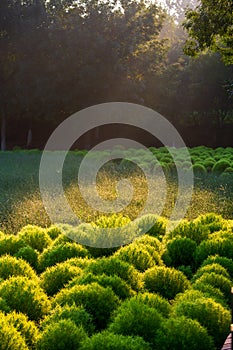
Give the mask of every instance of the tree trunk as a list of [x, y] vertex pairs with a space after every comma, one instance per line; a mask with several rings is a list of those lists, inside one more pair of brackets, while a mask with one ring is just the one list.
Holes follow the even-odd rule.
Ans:
[[29, 148], [31, 144], [32, 140], [32, 130], [33, 129], [29, 128], [27, 136], [27, 142], [26, 147]]
[[5, 151], [6, 149], [6, 118], [4, 114], [4, 111], [1, 117], [1, 151]]

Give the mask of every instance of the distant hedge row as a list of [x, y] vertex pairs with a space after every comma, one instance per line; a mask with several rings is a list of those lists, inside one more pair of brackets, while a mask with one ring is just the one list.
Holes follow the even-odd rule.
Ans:
[[[82, 349], [141, 350], [146, 349], [163, 350], [186, 350], [211, 350], [220, 348], [229, 332], [230, 318], [230, 289], [233, 283], [233, 220], [226, 220], [215, 214], [207, 214], [199, 217], [191, 222], [184, 220], [172, 231], [166, 233], [166, 220], [149, 215], [141, 218], [141, 223], [155, 219], [154, 224], [147, 233], [125, 246], [112, 249], [96, 249], [80, 245], [61, 233], [61, 229], [55, 226], [46, 229], [30, 225], [23, 228], [16, 236], [0, 233], [0, 349], [36, 349], [45, 350]], [[99, 218], [92, 226], [111, 227], [128, 223], [128, 218], [112, 216]]]
[[[202, 174], [211, 173], [216, 175], [229, 174], [233, 174], [233, 147], [227, 147], [225, 148], [219, 147], [215, 149], [204, 146], [200, 146], [191, 148], [183, 148], [163, 147], [157, 148], [151, 147], [147, 150], [141, 149], [130, 149], [125, 150], [120, 146], [116, 146], [114, 150], [110, 151], [92, 151], [91, 157], [96, 160], [101, 159], [119, 159], [118, 166], [121, 171], [131, 171], [136, 169], [136, 164], [140, 167], [148, 171], [158, 171], [161, 169], [166, 172], [172, 172], [178, 168], [185, 171], [193, 170], [197, 174], [204, 173]], [[77, 150], [75, 151], [70, 151], [69, 155], [74, 155], [82, 159], [89, 152], [85, 150]], [[30, 154], [42, 152], [38, 150], [24, 150], [18, 149], [13, 152], [17, 152]]]

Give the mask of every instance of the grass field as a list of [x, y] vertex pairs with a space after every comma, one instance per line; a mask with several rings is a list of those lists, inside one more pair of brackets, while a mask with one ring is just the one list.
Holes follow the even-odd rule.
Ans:
[[[39, 189], [39, 168], [41, 156], [41, 152], [36, 151], [17, 151], [0, 153], [0, 230], [9, 233], [16, 233], [19, 229], [27, 224], [35, 224], [45, 227], [49, 226], [51, 223], [42, 203], [41, 196]], [[220, 214], [226, 218], [232, 218], [233, 212], [233, 172], [224, 173], [225, 177], [217, 172], [209, 171], [195, 171], [194, 190], [191, 203], [185, 217], [192, 220], [199, 215], [209, 212], [214, 212]], [[137, 217], [145, 204], [148, 189], [146, 179], [141, 170], [136, 167], [132, 167], [123, 171], [119, 166], [120, 162], [110, 162], [99, 171], [97, 178], [97, 186], [99, 194], [103, 199], [112, 200], [116, 199], [116, 186], [118, 181], [123, 178], [128, 178], [132, 183], [134, 191], [131, 203], [125, 207], [122, 213], [133, 219]], [[99, 217], [102, 213], [86, 204], [81, 194], [77, 185], [77, 170], [83, 157], [83, 152], [70, 152], [65, 162], [63, 176], [63, 185], [70, 205], [79, 218], [86, 222], [92, 221]], [[165, 204], [162, 211], [162, 216], [167, 217], [171, 214], [176, 199], [177, 189], [177, 185], [176, 176], [167, 172], [166, 181], [167, 192]], [[199, 151], [200, 155], [196, 162], [200, 166], [200, 158], [204, 163], [209, 156], [205, 155], [206, 149], [193, 149], [192, 151], [196, 158]], [[155, 205], [160, 208], [164, 194], [162, 190], [160, 194], [159, 190], [154, 204], [152, 202], [151, 212], [156, 211]], [[166, 164], [163, 157], [164, 149], [159, 154], [160, 162], [164, 168], [170, 164]], [[162, 178], [159, 176], [154, 179], [160, 189], [162, 187]], [[87, 183], [85, 191], [91, 195], [93, 189], [91, 185]], [[220, 158], [217, 150], [212, 157], [216, 162]], [[231, 158], [232, 152], [228, 148], [228, 152]], [[205, 164], [211, 164], [211, 160]], [[187, 187], [187, 197], [189, 190]]]

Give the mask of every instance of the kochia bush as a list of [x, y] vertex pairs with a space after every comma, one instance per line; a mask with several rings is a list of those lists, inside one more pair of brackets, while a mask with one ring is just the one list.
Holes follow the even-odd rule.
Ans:
[[41, 325], [42, 329], [45, 329], [49, 324], [58, 322], [61, 320], [68, 319], [72, 320], [75, 324], [77, 326], [82, 326], [84, 329], [88, 334], [92, 334], [94, 331], [94, 326], [92, 322], [92, 318], [90, 314], [85, 310], [83, 306], [77, 306], [74, 304], [70, 306], [68, 305], [64, 305], [63, 307], [59, 306], [59, 305], [55, 308], [42, 320]]
[[194, 350], [215, 350], [214, 344], [212, 338], [208, 334], [205, 328], [200, 325], [197, 321], [189, 318], [183, 317], [177, 317], [175, 318], [170, 318], [164, 321], [159, 329], [156, 334], [154, 350], [187, 350], [185, 349]]
[[40, 271], [42, 271], [49, 267], [61, 262], [65, 261], [73, 257], [88, 257], [89, 255], [88, 250], [82, 246], [78, 244], [73, 242], [74, 243], [70, 243], [60, 244], [56, 246], [51, 246], [43, 251], [43, 253], [39, 256], [38, 263], [38, 267]]
[[7, 304], [12, 310], [16, 310], [17, 312], [21, 312], [25, 314], [32, 320], [38, 320], [47, 313], [50, 309], [50, 303], [47, 296], [39, 286], [37, 282], [28, 278], [19, 276], [21, 277], [12, 277], [5, 281], [0, 284], [0, 296], [5, 300]]
[[143, 337], [144, 340], [152, 343], [154, 342], [155, 332], [159, 328], [162, 321], [162, 316], [156, 309], [152, 308], [145, 304], [133, 298], [129, 300], [124, 301], [121, 305], [116, 311], [114, 315], [113, 320], [109, 327], [109, 331], [115, 333], [124, 335], [139, 336]]
[[101, 329], [105, 328], [111, 314], [115, 310], [119, 304], [119, 300], [117, 296], [113, 292], [111, 288], [105, 288], [96, 283], [92, 283], [87, 285], [77, 285], [69, 289], [64, 289], [59, 292], [56, 296], [54, 300], [54, 304], [57, 305], [57, 304], [62, 306], [66, 304], [71, 305], [74, 303], [78, 306], [83, 305], [87, 311], [87, 312], [91, 314], [97, 329]]
[[8, 323], [4, 314], [0, 314], [0, 335], [1, 349], [14, 350], [29, 350], [28, 346], [26, 344], [25, 340], [22, 336], [16, 329], [13, 325]]
[[161, 267], [156, 267], [149, 269], [144, 273], [143, 280], [145, 284], [145, 288], [150, 292], [155, 292], [168, 299], [172, 299], [179, 293], [183, 292], [190, 287], [190, 283], [186, 277], [183, 273], [173, 268]]
[[82, 269], [78, 267], [72, 266], [66, 262], [61, 263], [57, 264], [56, 265], [46, 269], [45, 272], [42, 273], [40, 277], [40, 284], [47, 294], [47, 295], [52, 296], [58, 292], [61, 289], [71, 280], [76, 276], [78, 276], [82, 273]]
[[19, 260], [16, 258], [9, 255], [5, 255], [5, 256], [0, 257], [0, 278], [2, 279], [6, 279], [12, 276], [25, 276], [34, 279], [38, 278], [35, 272], [29, 264], [25, 261], [21, 259]]
[[87, 338], [82, 344], [80, 350], [97, 350], [95, 349], [102, 350], [151, 350], [151, 348], [148, 343], [147, 343], [140, 337], [136, 337], [126, 336], [115, 334], [108, 332], [104, 332], [93, 335], [91, 338]]
[[228, 330], [230, 322], [230, 312], [221, 305], [210, 298], [198, 298], [193, 301], [181, 301], [176, 304], [174, 308], [175, 314], [178, 316], [185, 316], [196, 320], [203, 326], [208, 330], [209, 334], [213, 337], [216, 347], [219, 348], [222, 346], [229, 332]]
[[79, 349], [82, 341], [86, 338], [86, 334], [82, 327], [77, 327], [73, 321], [69, 319], [65, 319], [54, 323], [52, 323], [45, 328], [37, 345], [37, 350], [67, 350], [67, 349], [71, 350], [75, 350]]
[[35, 225], [28, 225], [24, 227], [23, 227], [18, 234], [18, 235], [26, 244], [27, 245], [41, 252], [46, 248], [52, 243], [52, 240], [46, 231], [47, 230]]
[[5, 320], [11, 325], [14, 326], [24, 339], [29, 348], [34, 348], [38, 340], [39, 336], [39, 331], [34, 322], [29, 320], [27, 316], [22, 313], [18, 313], [14, 311], [10, 313], [9, 313], [5, 316]]

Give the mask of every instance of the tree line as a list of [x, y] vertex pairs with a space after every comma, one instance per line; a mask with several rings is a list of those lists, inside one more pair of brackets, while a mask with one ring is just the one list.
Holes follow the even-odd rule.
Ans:
[[[17, 146], [28, 147], [42, 147], [53, 129], [63, 120], [73, 113], [86, 107], [104, 102], [121, 101], [138, 103], [150, 107], [164, 115], [180, 130], [186, 142], [192, 146], [205, 142], [209, 146], [230, 145], [232, 141], [233, 119], [232, 86], [233, 75], [232, 62], [231, 9], [228, 1], [224, 1], [211, 7], [197, 6], [196, 1], [179, 0], [179, 1], [166, 0], [162, 6], [155, 2], [123, 0], [118, 1], [82, 0], [78, 2], [71, 0], [0, 0], [0, 87], [1, 150]], [[219, 26], [219, 17], [222, 21]]]

